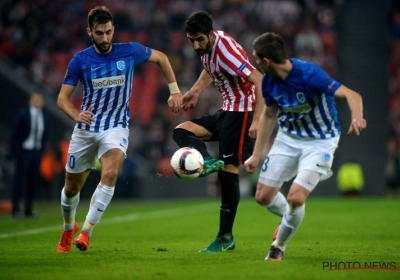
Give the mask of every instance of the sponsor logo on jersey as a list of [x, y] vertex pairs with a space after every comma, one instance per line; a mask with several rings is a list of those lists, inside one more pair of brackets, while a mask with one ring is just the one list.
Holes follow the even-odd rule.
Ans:
[[121, 71], [125, 69], [125, 62], [123, 61], [117, 61], [116, 64], [118, 69]]
[[309, 103], [305, 103], [297, 106], [291, 107], [282, 107], [281, 110], [286, 113], [296, 113], [298, 114], [309, 113], [312, 109], [311, 105]]
[[92, 85], [94, 89], [100, 89], [116, 87], [125, 85], [125, 77], [124, 75], [120, 75], [118, 76], [109, 77], [94, 79], [92, 81]]

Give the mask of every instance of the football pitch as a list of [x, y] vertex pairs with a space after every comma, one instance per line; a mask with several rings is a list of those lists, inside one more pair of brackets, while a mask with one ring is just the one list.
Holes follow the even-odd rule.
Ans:
[[[55, 252], [60, 237], [62, 220], [59, 202], [39, 202], [36, 208], [41, 216], [37, 219], [13, 220], [8, 213], [0, 213], [0, 279], [190, 279], [224, 279], [228, 280], [243, 279], [392, 279], [400, 279], [400, 199], [370, 198], [349, 199], [311, 197], [306, 205], [306, 215], [301, 226], [288, 246], [282, 262], [269, 262], [263, 261], [271, 243], [272, 234], [280, 220], [261, 207], [251, 198], [243, 198], [240, 203], [234, 230], [236, 250], [216, 254], [198, 253], [199, 249], [206, 247], [217, 234], [219, 219], [219, 200], [210, 199], [160, 202], [127, 201], [113, 200], [94, 231], [88, 251], [82, 252], [73, 247], [69, 253], [61, 254]], [[90, 202], [82, 200], [78, 209], [77, 222], [82, 226]]]

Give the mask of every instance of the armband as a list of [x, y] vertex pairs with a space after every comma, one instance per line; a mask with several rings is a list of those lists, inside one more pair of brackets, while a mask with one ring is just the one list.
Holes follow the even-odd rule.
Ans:
[[172, 82], [174, 83], [170, 83], [168, 84], [169, 90], [171, 95], [180, 93], [180, 91], [176, 82]]

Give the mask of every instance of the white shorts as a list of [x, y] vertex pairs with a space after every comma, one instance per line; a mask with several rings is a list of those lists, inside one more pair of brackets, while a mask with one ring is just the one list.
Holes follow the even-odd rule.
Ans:
[[113, 148], [118, 148], [126, 155], [128, 144], [129, 129], [116, 127], [100, 132], [94, 132], [76, 128], [74, 129], [70, 143], [68, 153], [68, 161], [66, 165], [66, 171], [70, 173], [80, 173], [86, 170], [95, 168], [96, 164], [96, 160], [109, 150]]
[[263, 184], [274, 187], [280, 187], [282, 183], [290, 180], [302, 170], [311, 170], [321, 174], [321, 180], [327, 180], [332, 174], [331, 168], [335, 150], [337, 149], [340, 136], [327, 139], [306, 139], [290, 135], [284, 132], [279, 131], [276, 137], [269, 153], [261, 167], [258, 181]]

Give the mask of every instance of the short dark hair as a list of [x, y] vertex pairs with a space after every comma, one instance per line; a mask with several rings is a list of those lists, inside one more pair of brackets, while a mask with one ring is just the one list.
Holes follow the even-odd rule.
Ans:
[[257, 37], [253, 42], [253, 49], [256, 55], [260, 58], [266, 58], [270, 59], [276, 63], [284, 63], [288, 58], [288, 56], [283, 39], [277, 34], [272, 32], [267, 32]]
[[87, 22], [88, 20], [88, 26], [91, 30], [97, 25], [101, 24], [105, 24], [111, 21], [112, 24], [114, 24], [113, 19], [113, 17], [109, 9], [105, 6], [97, 6], [89, 11]]
[[194, 13], [186, 20], [185, 25], [185, 33], [196, 34], [196, 33], [209, 34], [213, 29], [213, 21], [211, 15], [203, 11]]

